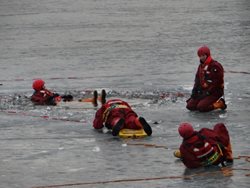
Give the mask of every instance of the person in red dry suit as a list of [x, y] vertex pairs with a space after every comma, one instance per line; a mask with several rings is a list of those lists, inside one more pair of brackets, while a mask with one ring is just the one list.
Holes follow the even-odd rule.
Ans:
[[186, 108], [192, 111], [197, 110], [201, 112], [207, 112], [216, 109], [221, 109], [223, 110], [227, 108], [225, 101], [222, 97], [224, 96], [224, 69], [220, 63], [212, 59], [210, 52], [210, 50], [207, 46], [203, 46], [198, 49], [197, 55], [199, 56], [200, 62], [196, 73], [194, 86], [193, 87], [191, 97], [187, 100], [187, 104]]
[[[181, 158], [182, 161], [187, 168], [195, 168], [221, 164], [223, 167], [226, 164], [233, 164], [233, 159], [231, 145], [228, 131], [223, 123], [218, 123], [214, 125], [213, 129], [203, 128], [201, 130], [197, 131], [194, 130], [191, 124], [187, 123], [181, 123], [178, 129], [180, 136], [184, 138], [180, 146], [179, 150], [175, 151], [174, 156]], [[179, 152], [178, 156], [175, 155]]]
[[71, 101], [73, 100], [73, 96], [69, 95], [64, 95], [62, 96], [58, 95], [60, 94], [54, 93], [45, 88], [45, 82], [42, 80], [40, 79], [38, 79], [33, 82], [32, 86], [34, 90], [34, 92], [32, 96], [31, 95], [31, 100], [34, 104], [39, 105], [55, 105], [60, 102], [63, 97], [63, 101]]
[[[106, 101], [105, 96], [106, 98], [106, 94], [105, 90], [102, 90], [102, 94], [101, 98], [102, 104], [101, 108], [97, 110], [94, 121], [93, 122], [93, 127], [96, 129], [102, 129], [104, 126], [112, 130], [112, 134], [113, 136], [117, 136], [118, 135], [120, 130], [124, 128], [131, 129], [142, 129], [142, 127], [147, 134], [149, 137], [152, 133], [152, 130], [150, 126], [147, 122], [143, 117], [138, 117], [138, 116], [132, 109], [128, 103], [122, 100], [118, 99], [114, 99]], [[95, 94], [94, 92], [95, 98], [97, 98], [97, 93]]]

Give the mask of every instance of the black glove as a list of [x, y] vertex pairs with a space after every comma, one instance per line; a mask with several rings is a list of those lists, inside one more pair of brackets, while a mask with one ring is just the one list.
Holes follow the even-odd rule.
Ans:
[[192, 89], [192, 91], [191, 98], [196, 99], [202, 97], [204, 94], [201, 87], [199, 86], [195, 87]]
[[57, 93], [54, 93], [53, 96], [54, 97], [56, 97], [61, 96]]
[[55, 96], [50, 96], [47, 101], [48, 105], [51, 105], [55, 106], [56, 104], [55, 100]]
[[71, 95], [64, 95], [60, 97], [62, 98], [64, 102], [71, 101], [73, 101], [73, 96]]

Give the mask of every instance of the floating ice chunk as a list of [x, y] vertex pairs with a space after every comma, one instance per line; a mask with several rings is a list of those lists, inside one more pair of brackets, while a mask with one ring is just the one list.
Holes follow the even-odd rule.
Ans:
[[80, 168], [76, 169], [69, 169], [69, 172], [77, 172], [83, 170], [85, 168]]
[[222, 118], [226, 118], [227, 116], [227, 114], [220, 114], [219, 117]]
[[68, 113], [69, 116], [73, 116], [74, 114], [71, 112]]
[[198, 124], [193, 127], [198, 128], [201, 126]]
[[97, 146], [95, 146], [92, 151], [95, 152], [99, 152], [100, 150], [101, 149]]
[[127, 147], [127, 145], [128, 144], [124, 143], [120, 146], [125, 147]]
[[191, 91], [193, 87], [193, 85], [184, 85], [181, 87], [185, 90], [190, 90]]
[[111, 130], [108, 130], [108, 129], [104, 127], [102, 131], [104, 132], [102, 133], [106, 133], [105, 134], [109, 132]]
[[41, 151], [35, 154], [46, 154], [50, 152], [45, 150], [44, 150], [42, 151]]

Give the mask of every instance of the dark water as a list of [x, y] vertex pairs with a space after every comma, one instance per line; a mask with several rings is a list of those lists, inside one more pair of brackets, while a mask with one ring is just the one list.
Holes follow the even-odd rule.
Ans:
[[[230, 133], [235, 157], [242, 155], [250, 155], [249, 137], [250, 91], [249, 81], [250, 75], [249, 57], [250, 51], [250, 0], [209, 0], [205, 1], [191, 0], [126, 0], [45, 0], [41, 1], [23, 0], [0, 0], [0, 87], [1, 91], [0, 150], [0, 187], [34, 187], [60, 184], [60, 187], [211, 187], [249, 187], [249, 173], [250, 165], [243, 159], [236, 159], [234, 165], [229, 168], [231, 175], [217, 168], [189, 171], [171, 155], [181, 142], [177, 129], [179, 123], [183, 121], [191, 122], [196, 128], [211, 127], [218, 122], [226, 123]], [[93, 89], [108, 89], [108, 95], [128, 99], [139, 100], [134, 109], [139, 115], [143, 115], [150, 123], [153, 129], [152, 137], [139, 140], [125, 140], [114, 138], [109, 133], [103, 134], [94, 131], [91, 126], [95, 109], [83, 109], [43, 107], [34, 107], [27, 98], [32, 94], [31, 84], [34, 78], [43, 78], [46, 82], [47, 87], [61, 93], [71, 92], [76, 98], [89, 96]], [[191, 90], [198, 61], [196, 54], [197, 48], [206, 43], [211, 49], [213, 58], [224, 64], [225, 72], [225, 96], [228, 106], [226, 113], [220, 111], [202, 114], [190, 112], [185, 109], [185, 102]], [[168, 148], [137, 145], [130, 145], [138, 143], [169, 147]]]

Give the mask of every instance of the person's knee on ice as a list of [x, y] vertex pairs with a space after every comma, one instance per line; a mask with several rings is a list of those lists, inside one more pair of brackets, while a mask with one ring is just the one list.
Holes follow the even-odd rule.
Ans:
[[213, 103], [218, 100], [218, 98], [213, 96], [208, 96], [204, 98], [199, 101], [197, 105], [197, 110], [201, 112], [208, 112], [214, 110], [214, 108]]
[[187, 103], [186, 108], [191, 111], [196, 111], [197, 109], [198, 100], [197, 100], [190, 98], [185, 102]]
[[198, 104], [197, 106], [197, 110], [200, 112], [208, 112], [212, 110], [213, 110], [213, 106], [212, 105], [208, 106], [202, 104]]
[[197, 109], [197, 107], [195, 106], [198, 106], [191, 103], [187, 103], [186, 108], [191, 111], [196, 111]]

